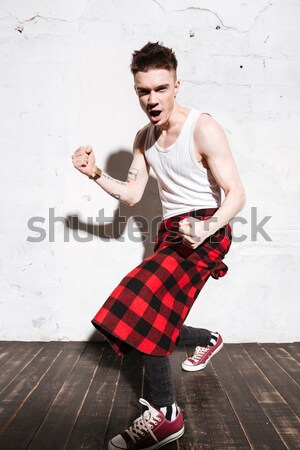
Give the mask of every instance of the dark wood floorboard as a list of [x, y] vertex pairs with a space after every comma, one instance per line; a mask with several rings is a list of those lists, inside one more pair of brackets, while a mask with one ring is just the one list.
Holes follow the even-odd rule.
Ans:
[[246, 344], [244, 347], [253, 360], [257, 365], [266, 375], [276, 389], [298, 416], [300, 416], [300, 393], [299, 386], [288, 374], [268, 353], [263, 347], [252, 344]]
[[9, 342], [11, 341], [0, 341], [0, 348], [1, 346], [0, 355], [0, 369], [8, 360], [14, 356], [14, 349], [19, 350], [20, 350], [24, 347], [24, 343], [23, 342], [19, 342], [19, 343], [15, 341]]
[[299, 361], [292, 356], [285, 348], [280, 346], [277, 344], [261, 344], [261, 347], [265, 349], [269, 354], [294, 380], [299, 386], [300, 380]]
[[[298, 417], [268, 379], [268, 372], [264, 373], [259, 369], [243, 347], [240, 345], [232, 345], [227, 347], [227, 351], [229, 356], [241, 375], [244, 379], [255, 398], [274, 427], [287, 448], [297, 448], [298, 441], [297, 430], [299, 430], [300, 423]], [[247, 345], [244, 346], [247, 350]]]
[[0, 386], [0, 393], [17, 377], [19, 373], [23, 371], [27, 365], [29, 365], [32, 361], [37, 355], [44, 347], [43, 343], [36, 342], [30, 343], [26, 342], [25, 345], [23, 343], [13, 351], [10, 348], [10, 358], [4, 363], [0, 369], [1, 373]]
[[[241, 425], [232, 407], [226, 392], [221, 383], [215, 369], [212, 364], [208, 364], [205, 370], [193, 373], [194, 381], [200, 402], [199, 405], [203, 410], [207, 433], [208, 431], [211, 444], [213, 450], [251, 450], [250, 445], [241, 427]], [[193, 354], [194, 348], [189, 346], [188, 351], [189, 356]], [[191, 375], [187, 372], [187, 376]]]
[[[71, 344], [51, 342], [46, 348], [48, 353], [45, 357], [45, 362], [41, 359], [41, 364], [44, 370], [35, 370], [31, 376], [35, 383], [17, 408], [13, 416], [6, 424], [1, 435], [0, 446], [1, 450], [12, 449], [27, 449], [38, 430], [51, 406], [53, 401], [63, 385], [66, 378], [79, 356], [82, 349], [82, 345], [78, 343]], [[32, 369], [39, 369], [38, 360], [36, 366]], [[58, 426], [60, 418], [56, 417]]]
[[291, 354], [289, 355], [293, 356], [299, 363], [300, 361], [300, 347], [299, 343], [289, 343], [287, 344], [280, 344], [280, 348], [283, 348]]
[[[107, 344], [98, 342], [25, 342], [10, 342], [0, 341], [0, 450], [75, 450], [84, 449], [103, 450], [107, 448], [108, 440], [128, 426], [144, 410], [137, 400], [141, 397], [150, 399], [141, 359], [136, 351], [121, 359]], [[227, 344], [221, 352], [217, 354], [203, 371], [191, 373], [183, 371], [180, 366], [187, 354], [193, 353], [193, 348], [178, 347], [170, 358], [177, 395], [177, 401], [183, 412], [185, 423], [185, 434], [177, 441], [163, 447], [167, 450], [300, 450], [300, 421], [299, 367], [300, 343], [285, 344]]]
[[43, 377], [49, 368], [55, 361], [65, 344], [63, 343], [50, 343], [43, 348], [43, 349], [14, 379], [0, 394], [0, 429], [2, 446], [5, 439], [6, 430], [26, 400], [36, 388]]
[[225, 348], [214, 359], [212, 363], [225, 390], [232, 406], [237, 416], [243, 430], [253, 450], [259, 450], [263, 449], [268, 450], [283, 450], [287, 448], [283, 443], [272, 424], [269, 420], [262, 408], [255, 398], [245, 380], [240, 373]]
[[[60, 378], [61, 383], [61, 387], [46, 416], [30, 444], [27, 448], [30, 450], [39, 450], [42, 448], [46, 450], [65, 448], [67, 444], [68, 440], [88, 391], [104, 349], [96, 343], [90, 342], [85, 347], [73, 366], [71, 367], [73, 361], [69, 354], [71, 371], [68, 371], [68, 377], [66, 378], [67, 373], [63, 373]], [[79, 352], [83, 346], [77, 344]]]

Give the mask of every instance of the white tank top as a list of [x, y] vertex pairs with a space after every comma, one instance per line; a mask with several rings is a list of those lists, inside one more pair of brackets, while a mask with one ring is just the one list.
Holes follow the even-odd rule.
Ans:
[[145, 144], [144, 152], [146, 160], [152, 168], [157, 178], [163, 213], [163, 219], [187, 212], [199, 209], [219, 207], [221, 202], [221, 190], [209, 169], [205, 169], [197, 160], [194, 151], [194, 130], [198, 117], [202, 113], [196, 110], [191, 110], [188, 115], [176, 140], [172, 145], [166, 148], [162, 148], [157, 144], [155, 136], [155, 126], [151, 124], [148, 129]]

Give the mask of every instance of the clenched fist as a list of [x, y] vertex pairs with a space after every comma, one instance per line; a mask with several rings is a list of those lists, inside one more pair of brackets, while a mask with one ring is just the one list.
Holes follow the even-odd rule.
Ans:
[[198, 247], [202, 242], [209, 237], [210, 233], [208, 227], [208, 222], [200, 220], [196, 218], [192, 217], [187, 217], [179, 222], [179, 233], [183, 239], [185, 244], [190, 247], [194, 249]]
[[72, 160], [74, 167], [80, 171], [82, 173], [88, 176], [92, 176], [93, 174], [93, 169], [95, 165], [95, 158], [93, 150], [91, 146], [87, 145], [88, 146], [81, 146], [76, 150], [72, 156]]

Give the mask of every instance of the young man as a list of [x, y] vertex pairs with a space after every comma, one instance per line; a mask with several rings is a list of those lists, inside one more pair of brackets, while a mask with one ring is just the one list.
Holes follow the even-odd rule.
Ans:
[[[184, 429], [182, 414], [176, 403], [175, 392], [170, 369], [169, 356], [177, 344], [197, 345], [193, 356], [182, 362], [182, 369], [189, 371], [202, 370], [209, 360], [223, 346], [220, 334], [182, 325], [198, 294], [209, 277], [218, 278], [226, 274], [228, 268], [222, 261], [231, 244], [231, 232], [229, 222], [243, 207], [245, 200], [244, 190], [225, 135], [220, 125], [207, 113], [189, 109], [180, 105], [175, 99], [181, 84], [176, 75], [177, 61], [173, 50], [158, 43], [149, 43], [140, 50], [133, 53], [131, 67], [134, 78], [134, 87], [142, 108], [150, 122], [136, 134], [133, 151], [133, 160], [125, 182], [113, 179], [96, 166], [92, 146], [80, 146], [72, 157], [75, 168], [92, 179], [110, 195], [129, 205], [134, 205], [141, 199], [152, 167], [157, 177], [164, 218], [159, 227], [153, 254], [125, 276], [100, 309], [91, 322], [102, 332], [120, 356], [134, 348], [139, 351], [143, 359], [151, 396], [150, 403], [143, 399], [139, 401], [149, 408], [125, 430], [110, 440], [108, 449], [157, 449], [183, 435]], [[226, 196], [221, 203], [221, 188]]]

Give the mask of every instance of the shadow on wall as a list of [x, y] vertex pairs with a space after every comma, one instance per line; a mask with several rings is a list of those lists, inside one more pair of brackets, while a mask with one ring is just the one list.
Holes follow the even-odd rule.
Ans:
[[[116, 239], [120, 238], [124, 233], [127, 224], [129, 220], [133, 220], [135, 223], [134, 241], [143, 241], [144, 250], [143, 259], [152, 254], [157, 228], [162, 216], [161, 205], [158, 189], [157, 182], [154, 177], [150, 175], [143, 197], [139, 203], [130, 207], [120, 202], [114, 214], [113, 220], [109, 223], [97, 224], [84, 222], [80, 220], [77, 214], [72, 214], [67, 216], [66, 224], [69, 228], [86, 232], [105, 240]], [[120, 180], [126, 180], [129, 168], [132, 162], [132, 153], [126, 150], [121, 149], [109, 157], [104, 171], [114, 178]], [[98, 330], [94, 330], [90, 336], [88, 341], [102, 341], [104, 340]], [[131, 231], [134, 228], [130, 227]]]

